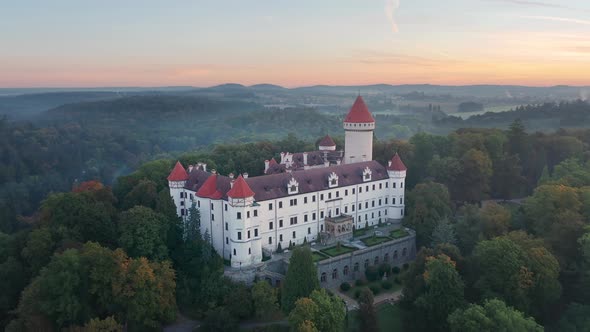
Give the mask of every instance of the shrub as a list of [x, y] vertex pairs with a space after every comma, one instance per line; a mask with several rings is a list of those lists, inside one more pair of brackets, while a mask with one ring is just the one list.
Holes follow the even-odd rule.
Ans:
[[367, 281], [366, 283], [366, 280], [362, 279], [358, 279], [355, 281], [355, 285], [359, 287], [362, 286], [366, 285]]
[[385, 274], [389, 275], [391, 272], [391, 265], [387, 263], [382, 263], [379, 267], [379, 276], [383, 276]]
[[354, 295], [355, 299], [358, 299], [360, 296], [361, 291], [362, 290], [359, 289], [355, 290]]
[[379, 271], [377, 267], [375, 266], [369, 266], [365, 271], [365, 275], [368, 281], [375, 281], [379, 279]]
[[400, 268], [397, 266], [396, 266], [392, 268], [392, 273], [394, 274], [398, 274], [400, 272]]
[[341, 282], [340, 289], [344, 292], [345, 292], [351, 289], [351, 285], [347, 282], [343, 282], [342, 284]]
[[377, 285], [371, 285], [369, 288], [374, 295], [377, 295], [379, 293], [380, 289], [381, 288]]
[[385, 280], [381, 282], [381, 287], [384, 289], [388, 290], [392, 288], [393, 286], [392, 282], [388, 280]]

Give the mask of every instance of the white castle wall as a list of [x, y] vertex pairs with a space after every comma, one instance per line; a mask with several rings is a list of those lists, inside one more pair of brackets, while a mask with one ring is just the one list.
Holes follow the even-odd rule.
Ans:
[[345, 135], [345, 140], [344, 163], [348, 164], [353, 163], [373, 160], [372, 156], [373, 144], [373, 131], [375, 128], [375, 123], [344, 123]]

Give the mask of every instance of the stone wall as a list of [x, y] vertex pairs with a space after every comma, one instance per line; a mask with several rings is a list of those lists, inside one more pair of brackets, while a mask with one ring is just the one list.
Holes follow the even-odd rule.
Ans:
[[[389, 263], [392, 267], [397, 266], [401, 267], [403, 264], [412, 262], [416, 257], [415, 233], [411, 231], [409, 236], [404, 238], [382, 243], [365, 249], [360, 249], [353, 252], [336, 257], [323, 260], [317, 263], [318, 275], [321, 287], [328, 288], [338, 287], [343, 281], [351, 282], [364, 277], [366, 266], [380, 265], [383, 263]], [[377, 259], [377, 264], [374, 263]]]

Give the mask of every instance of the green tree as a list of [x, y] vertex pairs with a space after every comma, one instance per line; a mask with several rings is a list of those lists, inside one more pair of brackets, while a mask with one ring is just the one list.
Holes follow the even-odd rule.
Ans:
[[301, 331], [302, 326], [310, 325], [317, 330], [317, 328], [313, 322], [319, 314], [319, 309], [317, 304], [311, 299], [306, 297], [302, 297], [296, 301], [293, 309], [290, 313], [288, 317], [289, 323], [292, 331]]
[[29, 265], [33, 275], [37, 275], [42, 268], [49, 262], [54, 250], [56, 246], [51, 233], [47, 227], [41, 227], [30, 232], [25, 247], [22, 251], [22, 256]]
[[243, 284], [239, 283], [233, 285], [232, 290], [226, 296], [225, 301], [225, 305], [233, 316], [241, 320], [249, 318], [252, 316], [254, 308], [253, 307], [252, 296], [249, 288]]
[[199, 328], [206, 332], [230, 332], [239, 330], [238, 322], [231, 314], [227, 308], [221, 306], [209, 310], [205, 316], [206, 317], [201, 328]]
[[306, 297], [300, 298], [296, 301], [294, 308], [289, 315], [289, 323], [293, 331], [301, 331], [303, 327], [307, 327], [302, 330], [307, 329], [330, 332], [338, 332], [343, 330], [346, 313], [346, 309], [344, 303], [339, 297], [328, 294], [324, 288], [320, 290], [315, 290], [311, 293], [309, 298]]
[[373, 293], [369, 289], [365, 287], [361, 291], [358, 301], [359, 305], [360, 327], [361, 331], [368, 332], [375, 332], [379, 330], [378, 325], [377, 316], [375, 308], [373, 304], [374, 300]]
[[132, 189], [129, 193], [126, 194], [123, 200], [122, 205], [123, 210], [127, 210], [132, 208], [136, 206], [144, 206], [152, 209], [156, 209], [156, 203], [158, 199], [157, 189], [157, 185], [154, 181], [143, 179], [138, 182]]
[[452, 212], [449, 193], [446, 187], [442, 184], [431, 182], [418, 184], [407, 196], [406, 207], [407, 214], [404, 220], [405, 224], [416, 231], [417, 243], [418, 247], [428, 244], [435, 228], [437, 220], [442, 220], [450, 216]]
[[148, 208], [141, 206], [137, 206], [127, 211], [121, 213], [119, 220], [119, 243], [124, 250], [132, 257], [142, 257], [162, 259], [168, 256], [166, 245], [166, 237], [169, 225], [167, 223], [165, 218], [161, 215]]
[[474, 149], [470, 149], [462, 156], [461, 161], [463, 172], [459, 174], [455, 182], [451, 187], [451, 192], [454, 199], [456, 200], [474, 203], [483, 200], [489, 192], [490, 189], [489, 184], [492, 173], [492, 162], [487, 153]]
[[251, 294], [256, 317], [260, 319], [268, 319], [276, 316], [280, 309], [278, 303], [277, 293], [275, 289], [266, 281], [259, 281], [255, 283], [251, 290]]
[[455, 267], [455, 263], [447, 255], [440, 255], [436, 257], [431, 257], [427, 259], [425, 275], [425, 292], [417, 298], [413, 305], [423, 314], [424, 323], [428, 330], [444, 330], [448, 329], [446, 320], [448, 315], [465, 303], [464, 294], [464, 284]]
[[454, 228], [454, 225], [451, 224], [447, 218], [439, 221], [435, 227], [432, 234], [432, 238], [431, 245], [435, 246], [446, 243], [451, 244], [456, 244], [457, 240], [456, 241], [456, 236]]
[[574, 332], [587, 331], [590, 326], [590, 305], [584, 305], [576, 303], [571, 303], [568, 307], [557, 324], [555, 331], [566, 332]]
[[539, 325], [531, 318], [526, 318], [523, 313], [510, 307], [507, 307], [505, 303], [498, 299], [486, 300], [483, 306], [471, 304], [466, 309], [458, 309], [448, 317], [449, 326], [451, 331], [472, 332], [516, 331], [539, 332], [543, 331], [543, 327]]
[[123, 332], [123, 326], [117, 322], [113, 316], [109, 316], [104, 319], [94, 318], [92, 319], [84, 325], [83, 332]]
[[492, 202], [492, 203], [487, 204], [479, 211], [481, 223], [480, 227], [482, 238], [486, 239], [490, 239], [497, 236], [505, 235], [509, 231], [511, 219], [511, 214], [509, 210], [496, 203]]
[[312, 258], [311, 250], [307, 247], [298, 247], [293, 250], [290, 260], [288, 268], [283, 285], [281, 296], [282, 304], [282, 308], [284, 312], [290, 312], [298, 298], [308, 297], [312, 291], [319, 288], [319, 283], [317, 275], [317, 270]]

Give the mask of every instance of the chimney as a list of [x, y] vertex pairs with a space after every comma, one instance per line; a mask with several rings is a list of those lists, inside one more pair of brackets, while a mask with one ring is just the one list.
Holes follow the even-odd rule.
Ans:
[[247, 179], [248, 177], [248, 173], [246, 172], [245, 171], [242, 175], [244, 179]]
[[192, 164], [188, 166], [188, 173], [191, 173], [194, 167]]
[[233, 188], [234, 182], [236, 180], [233, 180], [233, 177], [230, 182], [230, 189]]
[[206, 163], [202, 163], [203, 171], [207, 172], [205, 171], [207, 171], [207, 164]]
[[303, 152], [303, 161], [305, 167], [308, 163], [308, 154], [307, 152]]
[[341, 164], [341, 160], [339, 159], [337, 159], [336, 162], [337, 165], [340, 165]]
[[264, 162], [265, 166], [264, 173], [266, 173], [269, 167], [269, 160], [265, 160]]
[[217, 171], [214, 169], [212, 169], [211, 172], [213, 174], [217, 174]]
[[234, 173], [229, 173], [228, 177], [231, 179], [234, 179]]
[[283, 164], [286, 162], [284, 160], [285, 154], [286, 153], [282, 152], [280, 153], [281, 161], [280, 163]]
[[388, 167], [391, 167], [392, 162], [390, 161], [388, 161]]
[[326, 167], [329, 167], [330, 163], [330, 162], [326, 160], [324, 163], [325, 168]]

